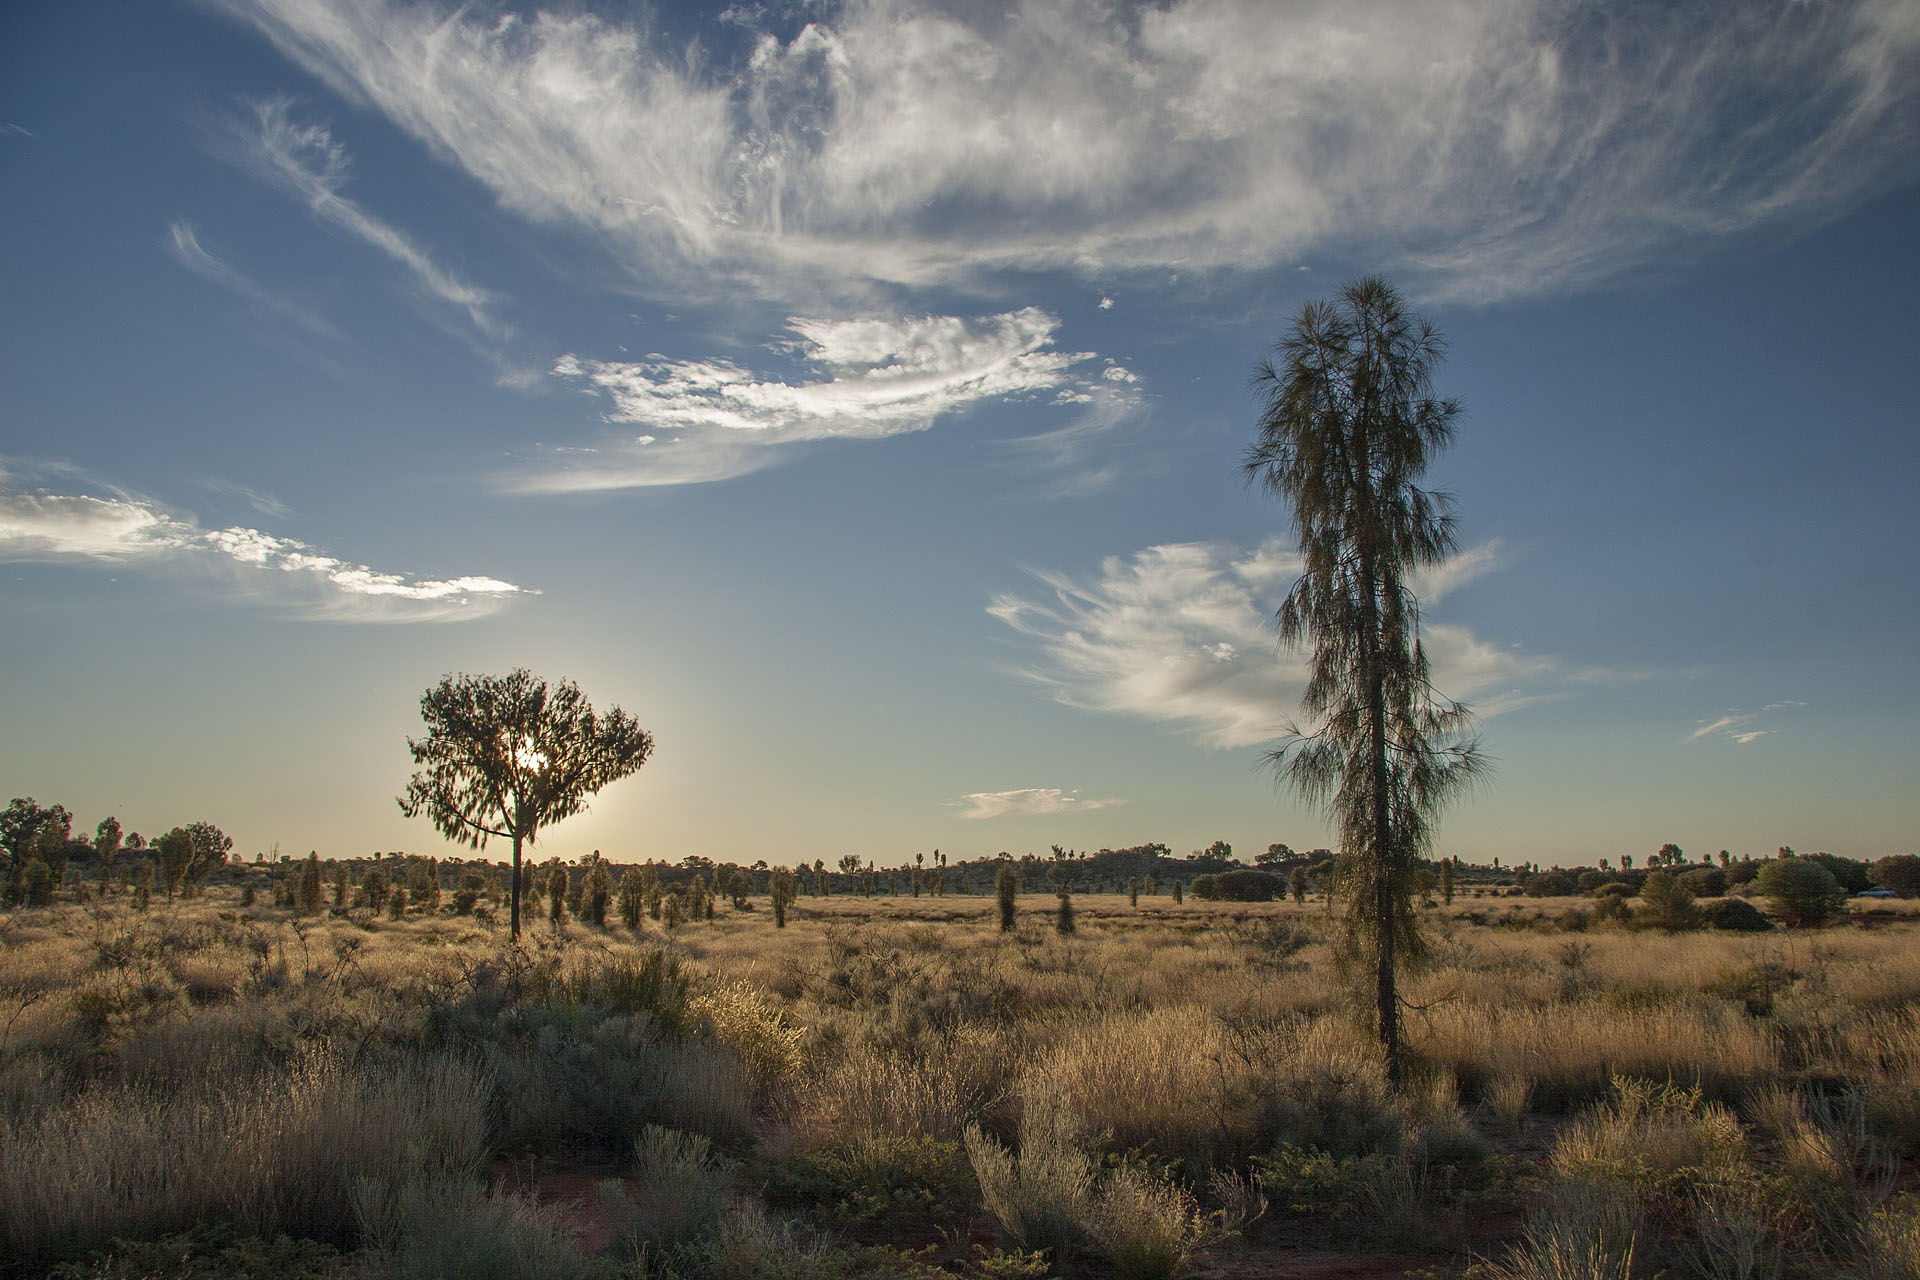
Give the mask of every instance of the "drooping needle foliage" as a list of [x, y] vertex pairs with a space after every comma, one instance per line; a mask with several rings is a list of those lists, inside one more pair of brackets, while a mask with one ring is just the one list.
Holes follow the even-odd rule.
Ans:
[[1308, 723], [1267, 756], [1278, 777], [1336, 822], [1341, 848], [1335, 874], [1347, 908], [1346, 954], [1373, 967], [1379, 1032], [1390, 1077], [1398, 1082], [1401, 1064], [1396, 969], [1422, 954], [1414, 902], [1416, 873], [1429, 853], [1436, 813], [1485, 767], [1466, 707], [1435, 694], [1409, 575], [1443, 561], [1456, 544], [1449, 496], [1419, 487], [1431, 453], [1450, 441], [1459, 404], [1433, 396], [1432, 376], [1445, 344], [1426, 320], [1409, 314], [1395, 289], [1371, 276], [1345, 284], [1336, 300], [1309, 302], [1254, 378], [1265, 400], [1257, 441], [1244, 458], [1246, 477], [1289, 505], [1304, 567], [1277, 614], [1281, 643], [1312, 651], [1302, 709]]

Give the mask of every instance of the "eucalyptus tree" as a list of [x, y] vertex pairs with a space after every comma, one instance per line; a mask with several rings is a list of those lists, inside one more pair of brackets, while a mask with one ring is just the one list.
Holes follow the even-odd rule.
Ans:
[[523, 845], [535, 842], [542, 828], [583, 811], [590, 795], [640, 769], [653, 751], [653, 738], [616, 705], [603, 715], [595, 712], [576, 684], [563, 680], [551, 686], [523, 668], [504, 676], [448, 676], [421, 698], [421, 714], [428, 728], [425, 738], [407, 740], [414, 762], [426, 768], [415, 774], [398, 803], [408, 817], [425, 813], [444, 837], [479, 850], [494, 836], [512, 841], [511, 936], [517, 942], [520, 932]]
[[1394, 288], [1370, 276], [1347, 283], [1334, 301], [1310, 301], [1255, 375], [1254, 388], [1266, 398], [1256, 441], [1243, 460], [1247, 479], [1288, 504], [1304, 566], [1276, 615], [1282, 644], [1312, 649], [1302, 708], [1308, 723], [1266, 756], [1277, 777], [1335, 821], [1342, 842], [1334, 882], [1348, 904], [1344, 954], [1373, 969], [1378, 1031], [1391, 1081], [1402, 1077], [1396, 968], [1422, 954], [1412, 895], [1440, 807], [1484, 768], [1468, 709], [1435, 694], [1420, 636], [1419, 605], [1407, 582], [1413, 571], [1440, 563], [1456, 546], [1450, 496], [1418, 487], [1431, 453], [1450, 441], [1459, 404], [1433, 396], [1432, 377], [1445, 345], [1430, 323], [1409, 313]]

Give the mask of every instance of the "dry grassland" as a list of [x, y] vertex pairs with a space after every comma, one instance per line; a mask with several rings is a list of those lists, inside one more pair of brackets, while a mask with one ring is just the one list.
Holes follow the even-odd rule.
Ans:
[[[1920, 1276], [1920, 1222], [1909, 1199], [1920, 1137], [1920, 922], [1899, 903], [1811, 932], [1669, 934], [1560, 927], [1573, 902], [1466, 901], [1427, 913], [1433, 957], [1406, 985], [1416, 1085], [1395, 1098], [1379, 1076], [1365, 1017], [1332, 962], [1333, 921], [1320, 904], [1225, 904], [1080, 895], [1073, 935], [1054, 932], [1049, 897], [1023, 897], [1017, 930], [1000, 933], [989, 898], [803, 898], [778, 930], [764, 902], [671, 932], [535, 923], [517, 952], [485, 917], [297, 916], [215, 888], [195, 903], [64, 905], [0, 916], [0, 1253], [19, 1275], [631, 1276], [740, 1277], [1273, 1274], [1327, 1249], [1437, 1276]], [[205, 1264], [205, 1271], [153, 1271], [150, 1243]]]

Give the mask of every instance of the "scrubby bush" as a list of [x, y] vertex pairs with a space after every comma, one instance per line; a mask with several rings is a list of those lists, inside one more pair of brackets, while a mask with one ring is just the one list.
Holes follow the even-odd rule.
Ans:
[[1720, 897], [1726, 892], [1728, 885], [1726, 872], [1718, 868], [1698, 867], [1680, 873], [1677, 878], [1679, 883], [1696, 897]]
[[1920, 856], [1909, 854], [1884, 857], [1871, 864], [1871, 877], [1874, 883], [1891, 890], [1902, 898], [1920, 897]]
[[1250, 902], [1271, 901], [1285, 893], [1286, 883], [1279, 877], [1268, 872], [1253, 870], [1240, 870], [1195, 877], [1192, 887], [1195, 896], [1207, 900]]
[[1671, 873], [1662, 870], [1652, 872], [1643, 883], [1640, 892], [1643, 908], [1635, 915], [1635, 923], [1669, 932], [1683, 931], [1700, 927], [1701, 915], [1695, 903], [1694, 894]]
[[1826, 867], [1811, 859], [1787, 858], [1767, 862], [1756, 877], [1757, 888], [1768, 900], [1771, 911], [1791, 927], [1817, 926], [1846, 907], [1846, 892]]
[[1088, 1212], [1086, 1234], [1124, 1280], [1180, 1280], [1188, 1270], [1194, 1250], [1207, 1239], [1207, 1224], [1193, 1195], [1175, 1182], [1132, 1164], [1123, 1164], [1110, 1174]]
[[1525, 876], [1521, 881], [1520, 887], [1528, 897], [1541, 897], [1572, 896], [1579, 891], [1578, 881], [1574, 875], [1566, 872], [1554, 871]]
[[1717, 930], [1733, 932], [1761, 932], [1770, 930], [1773, 926], [1763, 913], [1749, 902], [1738, 898], [1726, 898], [1714, 903], [1703, 909], [1703, 918], [1708, 927]]

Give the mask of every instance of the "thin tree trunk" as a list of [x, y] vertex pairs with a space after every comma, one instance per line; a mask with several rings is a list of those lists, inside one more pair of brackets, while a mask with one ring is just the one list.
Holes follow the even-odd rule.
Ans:
[[520, 938], [521, 893], [522, 836], [516, 821], [516, 829], [513, 836], [512, 875], [510, 890], [510, 926], [511, 940], [516, 944]]

